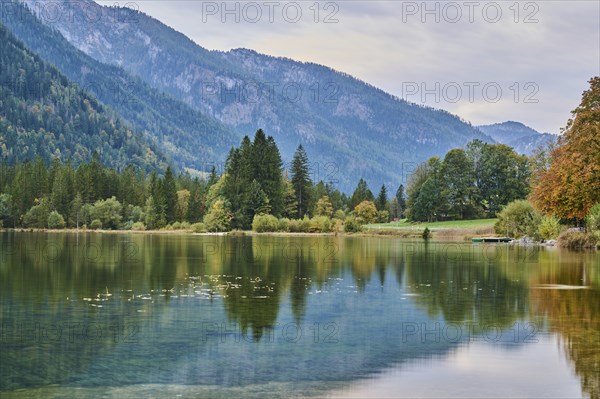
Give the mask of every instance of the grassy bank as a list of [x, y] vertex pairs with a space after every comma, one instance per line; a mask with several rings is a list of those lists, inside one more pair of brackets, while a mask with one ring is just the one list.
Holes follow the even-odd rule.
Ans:
[[415, 237], [421, 234], [426, 227], [432, 232], [432, 238], [462, 239], [463, 240], [470, 239], [475, 236], [484, 236], [495, 235], [494, 225], [498, 219], [487, 219], [465, 220], [446, 221], [425, 223], [416, 223], [410, 222], [405, 219], [397, 222], [373, 224], [365, 226], [365, 230], [367, 234], [380, 235], [395, 235], [411, 237]]
[[465, 220], [446, 221], [436, 222], [422, 222], [416, 223], [410, 222], [405, 219], [397, 222], [371, 224], [364, 227], [371, 229], [379, 228], [380, 229], [411, 229], [422, 230], [427, 226], [430, 230], [451, 229], [485, 229], [492, 228], [498, 219], [487, 219]]

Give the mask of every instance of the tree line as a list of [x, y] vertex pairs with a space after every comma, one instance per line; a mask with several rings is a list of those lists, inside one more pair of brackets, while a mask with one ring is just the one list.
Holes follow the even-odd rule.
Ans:
[[[90, 161], [75, 166], [69, 161], [65, 162], [55, 159], [48, 165], [41, 157], [29, 162], [0, 166], [0, 220], [4, 227], [59, 228], [64, 227], [83, 227], [117, 229], [157, 229], [185, 224], [204, 223], [198, 229], [217, 231], [252, 228], [256, 215], [271, 215], [277, 219], [298, 220], [317, 217], [339, 220], [341, 224], [356, 225], [388, 221], [405, 217], [415, 221], [493, 216], [504, 204], [527, 195], [529, 174], [527, 158], [516, 154], [510, 147], [473, 141], [465, 149], [452, 149], [443, 160], [434, 157], [418, 167], [411, 177], [407, 190], [401, 184], [391, 196], [383, 184], [375, 197], [365, 180], [361, 178], [351, 196], [339, 191], [330, 183], [312, 181], [309, 158], [301, 144], [297, 147], [289, 171], [284, 170], [279, 150], [274, 139], [259, 129], [252, 140], [247, 136], [242, 139], [239, 147], [231, 149], [222, 175], [218, 175], [214, 168], [206, 178], [193, 177], [188, 173], [175, 174], [169, 166], [160, 174], [155, 171], [149, 173], [130, 165], [119, 171], [102, 165], [96, 152]], [[329, 227], [316, 227], [317, 232], [334, 228], [332, 223], [320, 220]]]
[[238, 148], [232, 148], [226, 162], [224, 174], [218, 176], [215, 167], [205, 178], [193, 177], [188, 173], [175, 174], [170, 166], [160, 173], [156, 171], [147, 173], [144, 169], [130, 165], [121, 170], [105, 167], [101, 162], [98, 153], [94, 153], [91, 160], [75, 166], [71, 161], [64, 162], [55, 157], [49, 164], [39, 155], [35, 160], [10, 165], [6, 163], [0, 165], [0, 224], [5, 227], [46, 228], [81, 227], [113, 229], [156, 229], [204, 222], [207, 230], [250, 229], [255, 215], [270, 214], [283, 218], [300, 219], [318, 214], [333, 216], [334, 211], [347, 209], [348, 198], [331, 184], [322, 182], [313, 185], [307, 153], [300, 144], [295, 154], [289, 175], [283, 170], [281, 157], [274, 139], [258, 129], [252, 141], [246, 135]]
[[445, 156], [443, 160], [438, 157], [433, 157], [419, 166], [410, 177], [407, 190], [407, 216], [410, 220], [431, 222], [441, 220], [488, 218], [494, 217], [505, 205], [515, 200], [527, 198], [529, 193], [530, 171], [528, 158], [515, 152], [511, 147], [501, 144], [490, 144], [474, 139], [464, 148], [451, 149]]

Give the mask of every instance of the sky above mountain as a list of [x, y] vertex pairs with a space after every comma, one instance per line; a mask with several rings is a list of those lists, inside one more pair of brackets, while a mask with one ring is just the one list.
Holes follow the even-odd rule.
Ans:
[[[353, 1], [319, 2], [318, 13], [314, 2], [260, 2], [160, 1], [152, 0], [115, 4], [139, 9], [180, 31], [205, 48], [225, 51], [235, 48], [249, 48], [267, 54], [323, 64], [350, 74], [409, 101], [447, 110], [477, 125], [517, 119], [539, 131], [558, 133], [576, 106], [591, 77], [600, 74], [600, 3], [595, 1], [481, 2], [432, 2]], [[115, 5], [114, 0], [98, 2], [104, 5]]]

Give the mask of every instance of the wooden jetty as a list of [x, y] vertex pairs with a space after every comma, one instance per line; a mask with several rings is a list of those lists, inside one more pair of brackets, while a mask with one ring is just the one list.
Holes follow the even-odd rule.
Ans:
[[511, 239], [513, 238], [505, 237], [476, 237], [472, 238], [472, 243], [482, 243], [480, 242], [487, 243], [507, 243], [513, 240]]

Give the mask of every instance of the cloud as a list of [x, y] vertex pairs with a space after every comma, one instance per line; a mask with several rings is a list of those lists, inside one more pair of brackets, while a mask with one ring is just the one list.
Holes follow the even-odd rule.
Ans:
[[[440, 87], [439, 102], [432, 93], [424, 97], [427, 105], [445, 109], [477, 124], [519, 120], [541, 131], [558, 132], [578, 103], [589, 78], [600, 73], [600, 3], [587, 1], [487, 2], [407, 2], [365, 1], [320, 2], [318, 14], [313, 2], [275, 2], [277, 6], [266, 7], [267, 2], [226, 2], [229, 13], [223, 8], [224, 2], [180, 1], [141, 1], [137, 3], [140, 9], [180, 31], [205, 48], [227, 51], [232, 48], [250, 48], [263, 53], [322, 64], [344, 71], [400, 97], [407, 83], [416, 83], [426, 89]], [[474, 101], [470, 101], [467, 90], [456, 101], [441, 91], [445, 87], [449, 90], [454, 82], [461, 86], [479, 82], [479, 88], [496, 82], [503, 91], [499, 101], [489, 101], [480, 89], [476, 89]], [[421, 104], [422, 92], [407, 99]], [[300, 5], [302, 15], [296, 20], [296, 5]], [[262, 16], [257, 18], [257, 8]]]

